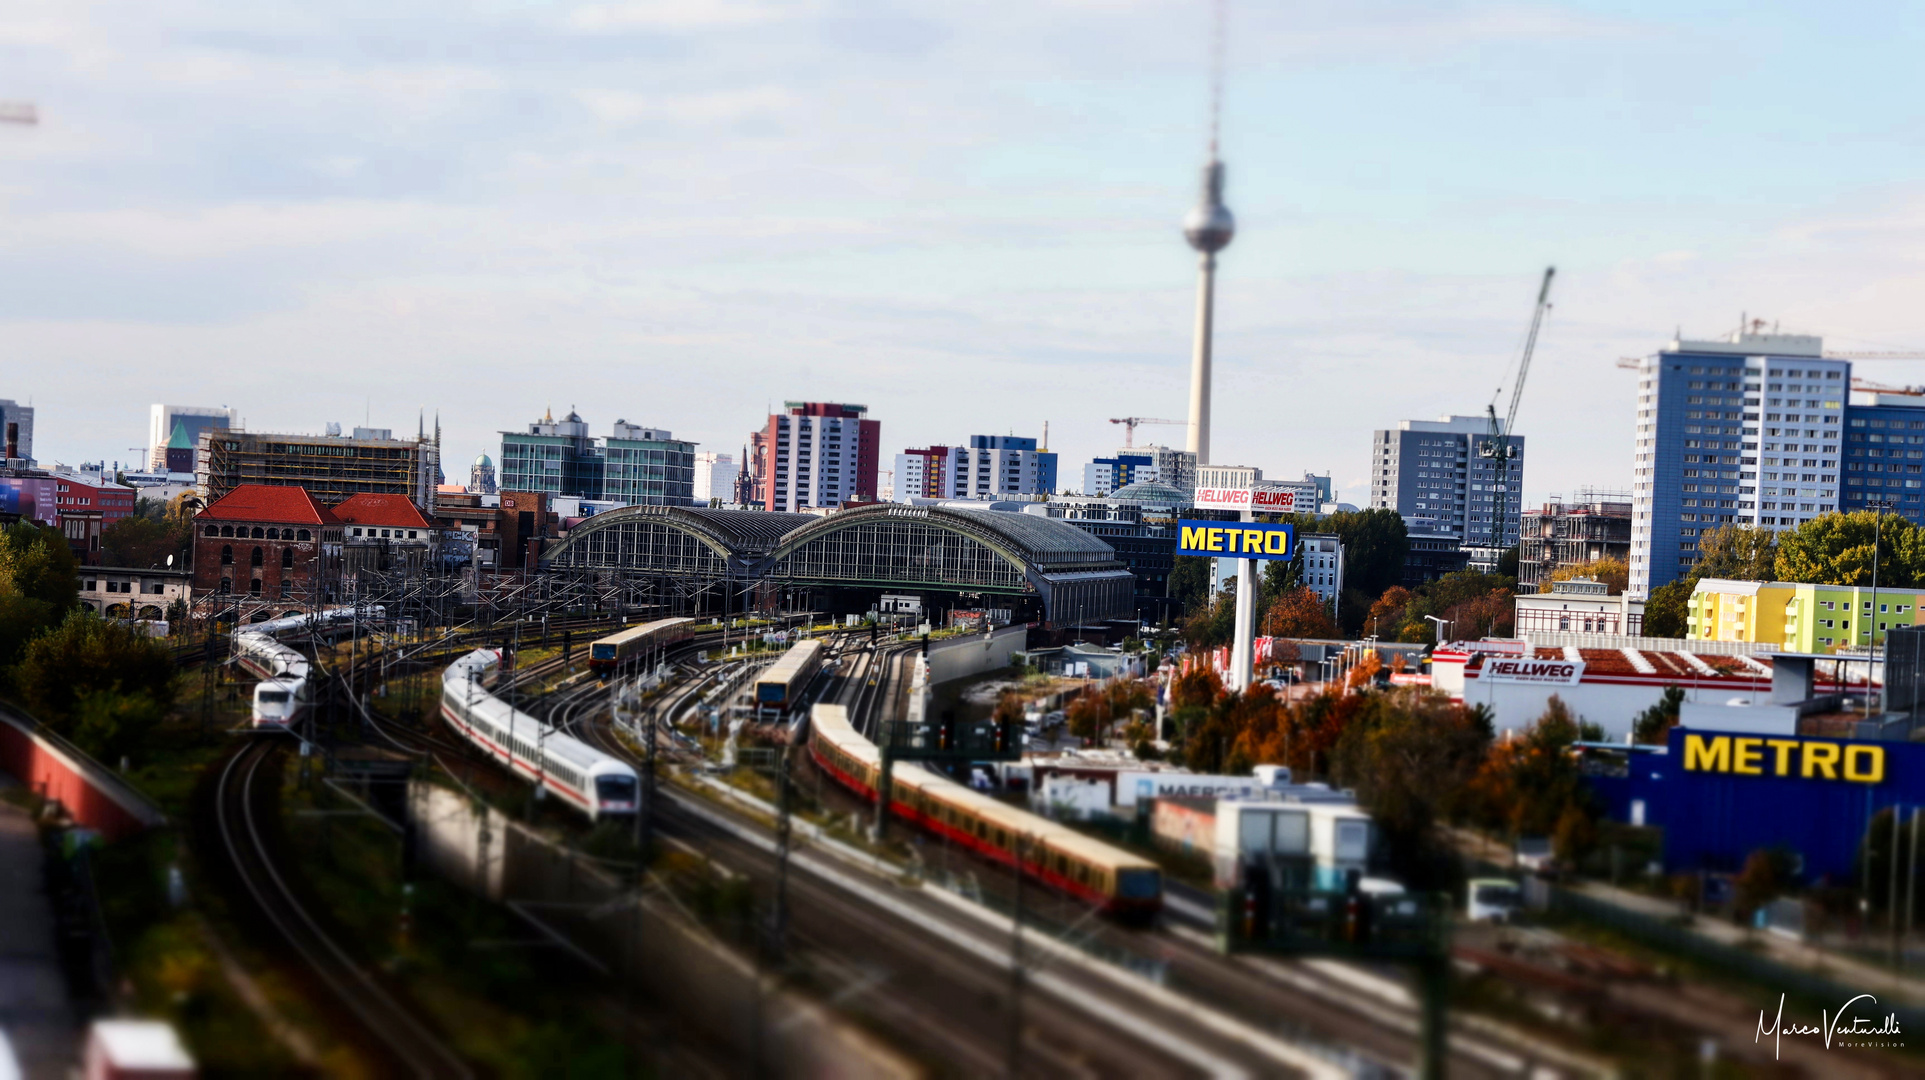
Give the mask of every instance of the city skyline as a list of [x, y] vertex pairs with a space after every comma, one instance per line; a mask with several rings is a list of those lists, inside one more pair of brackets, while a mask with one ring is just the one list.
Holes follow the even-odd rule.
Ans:
[[[223, 14], [176, 6], [128, 20], [72, 8], [13, 34], [10, 93], [37, 99], [42, 123], [0, 139], [16, 230], [6, 314], [21, 362], [4, 394], [37, 407], [41, 459], [129, 458], [153, 401], [225, 401], [256, 430], [306, 431], [365, 415], [397, 430], [421, 407], [444, 417], [448, 461], [498, 452], [494, 431], [584, 401], [598, 430], [618, 418], [666, 426], [708, 450], [735, 451], [764, 404], [715, 390], [869, 403], [890, 454], [953, 429], [1052, 431], [1052, 449], [1077, 465], [1120, 445], [1109, 415], [1184, 415], [1194, 267], [1178, 243], [1206, 127], [1208, 23], [1198, 6], [1147, 4], [1122, 20], [1073, 8], [1023, 8], [991, 18], [898, 13], [839, 23], [833, 12], [608, 5], [475, 21], [424, 12], [392, 50], [369, 50], [346, 29], [267, 10], [230, 30]], [[1748, 8], [1743, 24], [1702, 5], [1667, 12], [1469, 4], [1443, 13], [1386, 3], [1344, 13], [1231, 12], [1224, 140], [1235, 148], [1240, 241], [1219, 283], [1215, 454], [1219, 462], [1334, 473], [1341, 499], [1365, 505], [1370, 432], [1402, 418], [1480, 412], [1516, 350], [1536, 267], [1554, 259], [1566, 274], [1518, 421], [1536, 451], [1524, 502], [1585, 486], [1626, 487], [1631, 471], [1636, 378], [1612, 361], [1731, 330], [1745, 311], [1846, 349], [1906, 348], [1925, 338], [1910, 309], [1920, 150], [1908, 138], [1916, 78], [1883, 40], [1783, 7]], [[1659, 162], [1760, 159], [1735, 200], [1720, 170], [1661, 169]], [[1886, 382], [1924, 382], [1925, 364], [1863, 365]], [[1712, 43], [1750, 60], [1712, 73], [1697, 64]], [[88, 66], [97, 54], [128, 59], [110, 73]], [[985, 92], [957, 105], [966, 72]]]

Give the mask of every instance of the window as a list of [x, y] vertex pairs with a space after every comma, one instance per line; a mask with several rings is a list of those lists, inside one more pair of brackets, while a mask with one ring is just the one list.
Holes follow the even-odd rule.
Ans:
[[258, 539], [264, 538], [264, 531], [261, 527], [257, 526], [252, 529], [251, 538]]
[[254, 567], [259, 567], [263, 565], [263, 548], [256, 546], [252, 549], [250, 565]]
[[219, 528], [214, 525], [210, 524], [205, 527], [205, 535], [207, 536], [214, 537], [219, 535]]
[[231, 545], [224, 545], [221, 550], [220, 561], [221, 565], [232, 565], [233, 561], [233, 549]]
[[262, 584], [259, 579], [255, 579], [250, 582], [250, 595], [257, 597], [261, 596]]
[[310, 540], [310, 535], [309, 531], [305, 529], [298, 530], [298, 539], [301, 541], [306, 541]]
[[224, 577], [219, 580], [218, 591], [223, 594], [231, 593], [232, 589], [231, 579]]
[[222, 526], [220, 535], [223, 537], [233, 537], [235, 534], [232, 526]]
[[294, 554], [293, 549], [284, 547], [281, 551], [281, 565], [283, 569], [291, 569], [294, 564]]

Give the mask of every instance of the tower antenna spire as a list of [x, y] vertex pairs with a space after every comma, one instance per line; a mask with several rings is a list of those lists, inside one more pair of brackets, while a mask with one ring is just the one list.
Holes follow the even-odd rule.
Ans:
[[1235, 234], [1235, 219], [1223, 201], [1224, 167], [1219, 155], [1219, 126], [1224, 66], [1227, 0], [1214, 0], [1209, 159], [1203, 170], [1200, 200], [1184, 221], [1184, 239], [1199, 255], [1199, 276], [1193, 344], [1187, 450], [1195, 456], [1195, 465], [1210, 463], [1214, 303], [1214, 282], [1218, 253], [1229, 245]]
[[1209, 133], [1209, 155], [1211, 161], [1217, 161], [1219, 153], [1220, 116], [1224, 82], [1227, 4], [1227, 0], [1213, 0], [1213, 31], [1211, 51], [1211, 91]]

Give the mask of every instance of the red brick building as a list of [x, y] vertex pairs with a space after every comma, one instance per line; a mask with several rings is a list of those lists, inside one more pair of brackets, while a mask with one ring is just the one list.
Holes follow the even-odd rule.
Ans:
[[438, 547], [438, 531], [407, 496], [394, 494], [360, 493], [330, 508], [344, 527], [345, 572], [350, 576], [361, 570], [387, 571], [400, 569], [423, 570], [431, 563]]
[[54, 473], [56, 488], [55, 509], [60, 527], [77, 561], [84, 566], [98, 565], [101, 560], [101, 538], [104, 528], [133, 514], [136, 496], [134, 488], [109, 481], [95, 484], [70, 474]]
[[300, 487], [242, 484], [195, 516], [194, 594], [230, 594], [271, 605], [290, 604], [310, 607], [338, 601], [345, 527], [339, 518]]

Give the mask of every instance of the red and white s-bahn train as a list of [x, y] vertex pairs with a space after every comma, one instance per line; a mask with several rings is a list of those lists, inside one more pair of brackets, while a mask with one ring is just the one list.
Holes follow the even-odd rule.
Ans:
[[[1124, 918], [1150, 919], [1162, 907], [1162, 874], [1155, 863], [979, 793], [934, 772], [910, 764], [895, 763], [891, 771], [891, 810], [900, 817], [1012, 867], [1021, 851], [1022, 869], [1033, 878]], [[810, 747], [815, 762], [836, 780], [871, 802], [875, 799], [880, 771], [880, 752], [848, 722], [845, 706], [819, 703], [812, 708]]]
[[478, 649], [454, 662], [444, 671], [441, 715], [450, 728], [483, 750], [525, 782], [537, 783], [560, 798], [564, 804], [595, 822], [606, 816], [634, 814], [639, 808], [639, 781], [632, 766], [597, 750], [502, 701], [491, 692], [499, 674], [500, 654], [496, 649]]
[[310, 703], [310, 663], [301, 653], [281, 643], [268, 634], [251, 631], [237, 632], [232, 639], [234, 656], [240, 666], [261, 680], [254, 688], [251, 718], [253, 727], [285, 729], [303, 718]]

